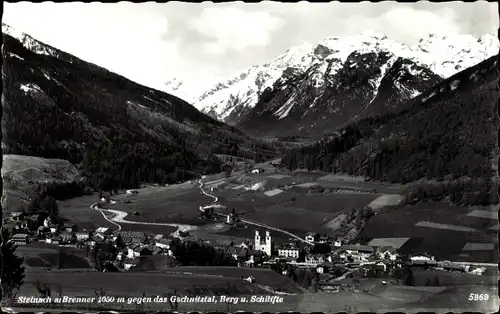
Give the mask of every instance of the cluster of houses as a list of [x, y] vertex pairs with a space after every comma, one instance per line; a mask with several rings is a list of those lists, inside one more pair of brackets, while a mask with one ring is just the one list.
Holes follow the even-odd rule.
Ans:
[[38, 215], [36, 214], [31, 215], [23, 212], [12, 212], [9, 217], [5, 218], [3, 222], [3, 228], [9, 231], [12, 235], [12, 241], [18, 245], [25, 245], [35, 240], [41, 240], [46, 242], [55, 244], [76, 243], [79, 241], [83, 241], [89, 238], [89, 232], [85, 231], [79, 232], [77, 226], [71, 223], [57, 224], [53, 222], [50, 218], [46, 218], [41, 226], [36, 227], [38, 224]]
[[356, 244], [348, 244], [344, 239], [322, 236], [317, 233], [306, 233], [305, 241], [316, 244], [322, 244], [329, 247], [329, 253], [322, 254], [312, 253], [312, 247], [296, 242], [291, 242], [280, 245], [273, 245], [270, 233], [266, 232], [265, 238], [261, 240], [260, 233], [256, 231], [253, 245], [248, 241], [232, 247], [231, 253], [238, 262], [238, 266], [262, 266], [272, 263], [283, 263], [300, 267], [315, 268], [318, 273], [325, 274], [340, 266], [347, 268], [360, 268], [366, 273], [371, 269], [377, 269], [384, 273], [392, 268], [400, 268], [404, 266], [421, 267], [427, 269], [432, 269], [463, 272], [480, 275], [484, 272], [484, 268], [465, 266], [450, 262], [436, 261], [435, 257], [425, 253], [414, 254], [401, 256], [396, 248], [389, 246], [372, 246]]
[[119, 231], [113, 232], [106, 228], [102, 227], [96, 230], [95, 234], [91, 239], [90, 246], [96, 245], [97, 243], [108, 242], [116, 243], [120, 237], [122, 243], [116, 258], [116, 262], [123, 265], [124, 270], [129, 270], [137, 265], [142, 257], [154, 255], [167, 255], [172, 256], [173, 254], [170, 246], [172, 239], [166, 236], [159, 234], [151, 238], [145, 232], [131, 231]]
[[[351, 268], [362, 268], [366, 265], [377, 268], [384, 272], [390, 267], [401, 267], [406, 264], [427, 269], [439, 269], [451, 271], [457, 271], [480, 275], [484, 273], [485, 269], [461, 265], [451, 262], [436, 261], [435, 257], [427, 254], [414, 254], [410, 256], [401, 256], [395, 248], [388, 246], [371, 246], [356, 244], [349, 244], [345, 239], [322, 236], [317, 233], [307, 233], [304, 238], [307, 242], [329, 248], [328, 253], [320, 254], [314, 252], [311, 246], [303, 243], [291, 241], [281, 245], [275, 245], [272, 240], [270, 232], [266, 231], [265, 236], [261, 238], [259, 231], [255, 231], [254, 242], [245, 241], [238, 245], [226, 246], [220, 246], [235, 259], [239, 267], [255, 267], [267, 265], [273, 263], [283, 263], [301, 267], [315, 268], [318, 273], [325, 274], [340, 266]], [[78, 230], [76, 225], [69, 223], [57, 225], [47, 218], [36, 230], [30, 230], [30, 219], [39, 219], [20, 212], [13, 212], [4, 222], [4, 228], [11, 229], [13, 234], [12, 241], [18, 245], [24, 245], [36, 240], [58, 245], [70, 245], [94, 247], [97, 243], [112, 242], [119, 250], [116, 260], [126, 271], [137, 265], [141, 257], [152, 255], [165, 255], [174, 256], [171, 247], [172, 237], [159, 234], [150, 238], [146, 233], [133, 231], [118, 231], [114, 232], [107, 228], [101, 227], [93, 231], [85, 230]], [[117, 242], [120, 237], [121, 241], [119, 248]], [[227, 219], [236, 218], [231, 215]]]

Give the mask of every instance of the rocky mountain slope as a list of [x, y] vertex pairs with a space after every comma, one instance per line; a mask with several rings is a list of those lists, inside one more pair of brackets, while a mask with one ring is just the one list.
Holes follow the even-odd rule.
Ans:
[[[478, 39], [468, 35], [442, 37], [431, 35], [420, 40], [416, 45], [409, 47], [389, 39], [384, 35], [372, 32], [366, 32], [356, 36], [336, 37], [329, 38], [314, 46], [307, 44], [289, 49], [286, 53], [266, 64], [252, 67], [232, 78], [216, 84], [212, 88], [193, 100], [195, 106], [202, 111], [228, 123], [240, 126], [245, 130], [261, 135], [281, 134], [289, 129], [294, 133], [299, 129], [308, 132], [322, 132], [325, 127], [335, 129], [341, 124], [351, 119], [382, 110], [397, 107], [399, 103], [417, 95], [440, 80], [478, 63], [498, 53], [498, 39], [489, 33]], [[330, 121], [335, 114], [336, 118]]]
[[4, 154], [12, 154], [65, 159], [77, 164], [92, 186], [122, 187], [136, 186], [141, 182], [172, 182], [191, 177], [207, 171], [219, 171], [220, 163], [214, 154], [224, 154], [259, 160], [274, 156], [275, 152], [272, 147], [248, 136], [236, 129], [201, 113], [191, 105], [176, 97], [135, 83], [96, 65], [86, 62], [16, 31], [2, 24], [3, 38], [2, 56], [4, 60], [2, 74], [4, 89], [2, 104], [4, 108], [2, 149]]
[[[455, 189], [454, 201], [470, 204], [481, 204], [490, 202], [491, 190], [491, 183], [496, 176], [498, 157], [497, 136], [498, 122], [496, 105], [499, 97], [497, 56], [494, 56], [439, 83], [425, 92], [401, 105], [399, 111], [362, 119], [344, 128], [338, 136], [328, 140], [323, 140], [313, 145], [288, 151], [282, 159], [282, 165], [290, 169], [306, 168], [364, 176], [373, 179], [404, 183], [412, 182], [423, 179], [450, 182], [457, 181], [456, 185], [442, 185], [439, 193], [446, 194]], [[427, 193], [427, 198], [434, 193]]]

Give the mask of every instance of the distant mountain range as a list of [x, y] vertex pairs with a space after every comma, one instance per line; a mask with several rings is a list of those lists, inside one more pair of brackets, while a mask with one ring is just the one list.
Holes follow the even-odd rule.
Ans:
[[65, 159], [79, 166], [91, 185], [113, 187], [136, 186], [142, 182], [174, 182], [206, 172], [220, 171], [220, 162], [215, 155], [229, 155], [258, 160], [274, 156], [275, 152], [272, 147], [200, 112], [190, 104], [172, 95], [140, 85], [96, 65], [89, 63], [41, 42], [6, 25], [2, 25], [3, 39], [3, 69], [2, 76], [4, 87], [2, 102], [4, 112], [2, 153]]
[[[479, 38], [468, 35], [441, 37], [432, 34], [410, 47], [389, 39], [385, 35], [372, 32], [366, 32], [356, 36], [337, 37], [327, 38], [315, 46], [308, 44], [291, 48], [282, 55], [268, 63], [254, 66], [231, 78], [218, 83], [198, 96], [193, 97], [193, 91], [186, 99], [203, 112], [256, 135], [267, 136], [302, 133], [319, 135], [329, 130], [335, 130], [352, 120], [371, 114], [380, 114], [398, 107], [400, 103], [418, 95], [441, 80], [474, 65], [498, 53], [499, 45], [497, 36], [487, 34]], [[177, 82], [168, 86], [180, 96], [188, 90], [186, 82]]]

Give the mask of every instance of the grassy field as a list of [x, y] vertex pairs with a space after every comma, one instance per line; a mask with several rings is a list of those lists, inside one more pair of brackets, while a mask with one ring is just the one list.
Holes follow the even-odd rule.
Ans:
[[[199, 206], [206, 205], [210, 203], [212, 199], [203, 194], [196, 185], [193, 184], [185, 188], [162, 188], [158, 189], [154, 188], [144, 189], [139, 190], [138, 194], [116, 197], [117, 203], [112, 205], [106, 205], [106, 207], [111, 209], [115, 208], [126, 212], [130, 215], [125, 218], [131, 221], [166, 223], [175, 223], [197, 225], [205, 225], [206, 221], [199, 219]], [[137, 211], [140, 215], [132, 215]], [[124, 203], [125, 200], [130, 201], [130, 203]]]
[[[463, 207], [431, 202], [412, 206], [407, 205], [395, 207], [385, 211], [371, 218], [361, 234], [360, 239], [362, 243], [368, 242], [374, 238], [399, 237], [407, 237], [411, 238], [400, 249], [403, 253], [420, 252], [426, 252], [443, 259], [472, 260], [489, 262], [499, 255], [494, 251], [479, 257], [470, 255], [469, 257], [460, 256], [462, 250], [467, 242], [478, 243], [491, 243], [495, 233], [487, 231], [487, 228], [495, 223], [492, 219], [468, 216], [470, 209]], [[480, 232], [467, 232], [425, 227], [414, 225], [420, 221], [427, 221], [450, 224], [476, 229]]]
[[463, 273], [443, 271], [437, 270], [432, 270], [414, 269], [415, 283], [416, 286], [425, 286], [428, 279], [432, 280], [436, 277], [438, 277], [442, 286], [456, 286], [473, 285], [490, 286], [498, 284], [498, 276], [494, 274], [490, 275], [475, 275]]
[[182, 274], [186, 273], [191, 274], [201, 274], [222, 276], [228, 278], [235, 278], [239, 279], [243, 277], [245, 278], [252, 276], [256, 279], [255, 283], [267, 286], [273, 289], [273, 290], [288, 293], [302, 293], [304, 290], [288, 277], [281, 275], [274, 271], [264, 268], [250, 268], [228, 267], [176, 267], [169, 270], [169, 273], [173, 273]]
[[89, 268], [88, 262], [84, 259], [85, 255], [84, 250], [71, 247], [59, 247], [55, 245], [36, 242], [26, 245], [18, 246], [16, 251], [19, 257], [23, 257], [25, 266], [30, 267], [42, 267], [51, 268], [58, 267], [59, 259], [59, 248], [64, 255], [64, 258], [61, 262], [60, 268], [64, 268], [72, 269], [79, 268]]
[[[18, 296], [36, 296], [37, 292], [34, 285], [37, 280], [50, 284], [53, 289], [60, 286], [64, 295], [95, 297], [95, 290], [103, 289], [107, 296], [124, 297], [141, 297], [144, 292], [146, 297], [165, 296], [176, 291], [182, 296], [201, 296], [222, 295], [235, 296], [270, 295], [268, 291], [255, 284], [250, 283], [239, 278], [199, 275], [187, 275], [169, 274], [152, 272], [110, 273], [63, 271], [47, 271], [28, 270], [25, 281]], [[270, 311], [292, 310], [300, 300], [300, 296], [283, 296], [287, 298], [286, 303], [273, 305], [268, 303], [260, 304], [234, 305], [231, 308], [255, 310], [260, 307]], [[178, 311], [204, 310], [227, 311], [227, 304], [184, 303], [180, 305]], [[166, 309], [170, 310], [168, 303], [148, 303], [144, 308]], [[112, 304], [113, 309], [119, 308], [125, 304]], [[124, 305], [128, 308], [134, 308], [134, 304]]]
[[220, 198], [220, 202], [228, 206], [228, 212], [234, 208], [239, 215], [244, 219], [259, 222], [290, 231], [302, 235], [309, 231], [314, 230], [321, 232], [327, 232], [332, 230], [325, 225], [343, 211], [349, 211], [354, 208], [362, 208], [372, 201], [376, 196], [372, 194], [337, 194], [331, 193], [319, 194], [310, 194], [307, 189], [297, 187], [293, 187], [273, 196], [268, 196], [259, 191], [251, 191], [225, 190], [213, 192]]
[[91, 204], [98, 201], [98, 195], [86, 195], [84, 196], [70, 199], [58, 202], [59, 206], [60, 215], [74, 223], [81, 229], [94, 229], [98, 227], [108, 227], [115, 231], [116, 226], [105, 220], [101, 213], [90, 208]]

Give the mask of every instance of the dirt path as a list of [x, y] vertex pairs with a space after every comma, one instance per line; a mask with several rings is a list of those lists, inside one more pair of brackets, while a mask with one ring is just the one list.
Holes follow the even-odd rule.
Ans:
[[[241, 219], [239, 220], [244, 223], [264, 228], [278, 232], [285, 234], [304, 243], [311, 245], [313, 245], [314, 244], [292, 233], [282, 229], [277, 228], [261, 223], [248, 220], [239, 218]], [[212, 205], [216, 203], [218, 201], [217, 197], [208, 193], [203, 190], [203, 186], [204, 184], [202, 181], [203, 178], [199, 180], [200, 185], [200, 189], [203, 194], [208, 196], [214, 199], [212, 203]], [[200, 211], [204, 212], [204, 210], [203, 206], [200, 206]]]

